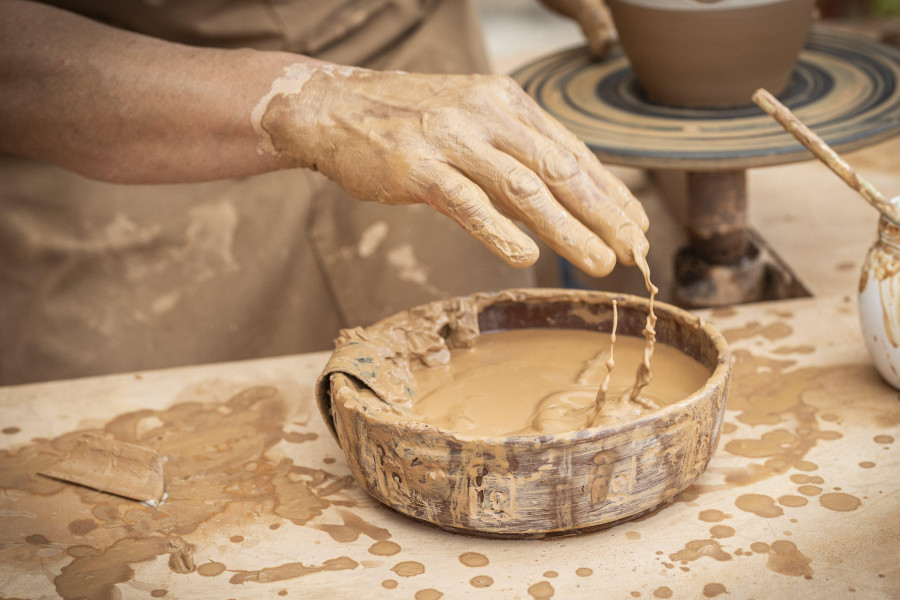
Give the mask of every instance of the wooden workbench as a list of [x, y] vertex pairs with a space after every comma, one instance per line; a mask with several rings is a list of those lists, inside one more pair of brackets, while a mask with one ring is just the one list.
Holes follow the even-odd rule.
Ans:
[[[211, 598], [512, 598], [886, 598], [900, 598], [900, 395], [880, 380], [863, 348], [853, 299], [838, 297], [747, 306], [705, 313], [731, 341], [736, 363], [723, 438], [707, 472], [674, 502], [641, 519], [593, 534], [538, 541], [497, 541], [456, 535], [418, 524], [374, 502], [351, 481], [340, 449], [325, 429], [316, 408], [311, 388], [328, 355], [323, 353], [0, 389], [0, 544], [0, 597]], [[29, 470], [71, 440], [71, 431], [104, 429], [122, 439], [157, 447], [164, 456], [172, 494], [158, 509], [39, 477]]]

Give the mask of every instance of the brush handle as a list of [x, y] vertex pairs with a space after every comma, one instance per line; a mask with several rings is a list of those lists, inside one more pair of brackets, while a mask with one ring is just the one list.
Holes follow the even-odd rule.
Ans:
[[862, 177], [828, 145], [797, 118], [792, 112], [765, 89], [759, 89], [752, 95], [752, 100], [769, 115], [775, 119], [784, 129], [790, 133], [814, 155], [873, 206], [883, 214], [896, 223], [900, 223], [900, 210], [886, 199], [873, 185]]

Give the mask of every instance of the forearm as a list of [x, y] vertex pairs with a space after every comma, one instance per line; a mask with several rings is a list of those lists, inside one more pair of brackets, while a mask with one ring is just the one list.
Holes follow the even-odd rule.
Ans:
[[200, 181], [255, 174], [277, 168], [272, 154], [256, 151], [260, 139], [252, 124], [251, 111], [289, 64], [316, 61], [293, 54], [189, 47], [115, 29], [52, 7], [15, 0], [4, 0], [0, 6], [0, 151], [26, 156], [62, 166], [93, 178], [110, 181], [152, 183]]

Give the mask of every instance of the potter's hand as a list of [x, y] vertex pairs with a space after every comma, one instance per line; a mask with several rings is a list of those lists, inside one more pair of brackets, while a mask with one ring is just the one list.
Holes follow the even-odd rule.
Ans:
[[633, 265], [635, 254], [646, 255], [647, 215], [625, 186], [604, 168], [582, 142], [536, 106], [518, 85], [506, 76], [430, 75], [375, 71], [317, 63], [299, 63], [288, 68], [254, 112], [264, 146], [275, 154], [279, 167], [305, 167], [321, 171], [358, 199], [390, 204], [426, 203], [449, 217], [513, 267], [533, 265], [539, 252], [535, 243], [506, 217], [520, 220], [561, 255], [593, 276], [607, 275], [617, 259]]
[[611, 15], [603, 0], [541, 0], [544, 5], [557, 12], [578, 22], [588, 42], [592, 55], [598, 58], [603, 58], [617, 38]]

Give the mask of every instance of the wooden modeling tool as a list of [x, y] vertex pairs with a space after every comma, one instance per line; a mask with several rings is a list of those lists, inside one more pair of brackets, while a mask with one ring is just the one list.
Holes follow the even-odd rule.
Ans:
[[38, 473], [42, 475], [147, 503], [157, 504], [163, 499], [164, 487], [162, 460], [154, 450], [94, 433], [87, 433], [79, 438], [70, 452], [65, 455], [55, 464]]
[[834, 172], [846, 183], [860, 194], [871, 205], [893, 222], [900, 224], [900, 209], [889, 201], [869, 182], [854, 171], [852, 167], [818, 136], [799, 120], [793, 112], [774, 97], [771, 93], [764, 89], [758, 89], [752, 96], [752, 100], [769, 115], [775, 119], [784, 129], [790, 133], [814, 155]]

